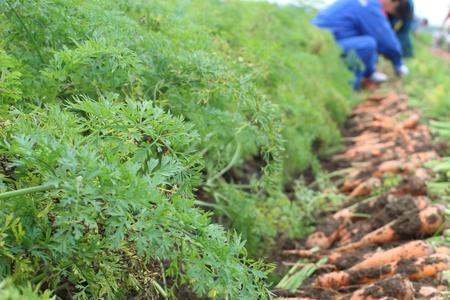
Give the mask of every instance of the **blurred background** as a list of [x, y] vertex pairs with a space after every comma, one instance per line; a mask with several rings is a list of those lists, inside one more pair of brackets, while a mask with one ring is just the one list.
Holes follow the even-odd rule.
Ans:
[[[450, 8], [450, 0], [415, 0], [416, 9], [416, 13], [419, 18], [423, 18], [428, 19], [431, 26], [441, 26], [444, 19], [448, 12]], [[320, 8], [334, 2], [334, 0], [321, 0], [317, 1], [303, 0], [269, 0], [269, 2], [276, 3], [284, 5], [286, 4], [290, 4], [307, 3], [316, 7]]]

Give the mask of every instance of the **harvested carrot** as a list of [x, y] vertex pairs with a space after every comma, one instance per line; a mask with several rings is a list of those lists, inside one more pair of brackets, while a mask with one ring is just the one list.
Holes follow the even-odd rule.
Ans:
[[361, 179], [352, 179], [350, 178], [345, 180], [340, 189], [341, 192], [343, 193], [350, 192], [356, 188], [358, 186], [363, 183], [363, 180]]
[[384, 297], [389, 297], [400, 300], [410, 300], [414, 299], [414, 289], [412, 283], [406, 278], [397, 275], [392, 278], [387, 279], [380, 282], [360, 289], [356, 291], [351, 295], [350, 300], [373, 300], [380, 299]]
[[348, 252], [372, 244], [383, 244], [401, 239], [426, 236], [430, 235], [436, 232], [443, 222], [444, 208], [436, 206], [431, 206], [419, 211], [410, 212], [376, 230], [362, 237], [358, 242], [352, 243], [337, 249], [335, 251], [344, 252]]
[[[367, 219], [351, 225], [341, 230], [341, 232], [337, 240], [337, 246], [340, 247], [347, 245], [356, 237], [361, 237], [386, 224], [396, 219], [405, 213], [405, 211], [416, 210], [422, 210], [431, 204], [428, 198], [423, 196], [415, 197], [405, 196], [400, 198], [395, 198], [391, 197], [386, 199], [382, 198], [377, 202], [374, 202], [374, 205], [378, 203], [377, 212], [373, 214]], [[372, 210], [362, 207], [362, 213], [370, 213]], [[355, 215], [358, 215], [358, 211], [356, 211]]]
[[378, 281], [378, 280], [394, 276], [396, 274], [403, 274], [412, 280], [420, 280], [426, 278], [435, 276], [449, 268], [449, 260], [448, 256], [440, 254], [435, 254], [430, 256], [407, 260], [401, 260], [397, 262], [393, 262], [380, 266], [362, 269], [333, 272], [322, 275], [317, 278], [315, 282], [316, 287], [325, 288], [336, 288], [350, 285], [361, 284], [366, 284]]
[[435, 287], [427, 286], [423, 286], [419, 289], [418, 293], [420, 297], [429, 297], [434, 296], [439, 294], [439, 292]]
[[344, 153], [342, 157], [346, 159], [352, 159], [358, 156], [365, 155], [363, 154], [368, 154], [377, 153], [384, 150], [395, 146], [395, 144], [393, 141], [389, 141], [389, 142], [373, 144], [365, 144], [355, 147], [351, 148]]
[[318, 231], [317, 231], [309, 236], [306, 242], [307, 247], [311, 248], [316, 247], [323, 249], [328, 249], [339, 235], [339, 231], [343, 229], [347, 224], [350, 220], [352, 215], [350, 209], [343, 209], [332, 216], [328, 221], [328, 222], [318, 227]]
[[433, 247], [422, 241], [413, 241], [398, 247], [385, 251], [378, 252], [373, 254], [367, 259], [353, 266], [350, 270], [355, 270], [374, 267], [384, 265], [392, 262], [396, 262], [402, 259], [416, 257], [416, 258], [433, 254], [434, 250]]
[[448, 255], [439, 254], [435, 254], [430, 256], [426, 257], [419, 258], [414, 264], [417, 269], [412, 273], [411, 270], [407, 270], [411, 273], [408, 273], [409, 278], [413, 280], [419, 280], [430, 277], [436, 276], [440, 272], [448, 270], [450, 266], [450, 261]]
[[420, 121], [420, 117], [418, 114], [414, 114], [409, 117], [409, 118], [405, 120], [401, 123], [400, 122], [399, 127], [403, 128], [404, 129], [411, 129], [417, 126]]
[[401, 172], [405, 163], [406, 162], [399, 160], [390, 160], [392, 161], [387, 161], [380, 164], [377, 170], [377, 174], [375, 176], [381, 177], [382, 176], [386, 173], [396, 173]]
[[414, 151], [414, 147], [412, 144], [412, 140], [406, 132], [404, 128], [402, 127], [400, 127], [396, 130], [399, 132], [400, 136], [402, 139], [404, 143], [404, 145], [409, 152], [413, 152]]
[[377, 178], [370, 178], [368, 181], [364, 182], [359, 185], [350, 193], [349, 197], [350, 199], [362, 196], [366, 196], [370, 194], [373, 190], [373, 189], [378, 187], [381, 186], [381, 181]]
[[423, 181], [427, 181], [429, 180], [431, 176], [429, 172], [425, 169], [424, 168], [420, 168], [415, 170], [414, 175], [415, 176], [423, 180]]
[[446, 255], [450, 257], [450, 248], [449, 248], [445, 246], [441, 246], [443, 247], [438, 247], [435, 249], [435, 253], [438, 254]]
[[[386, 100], [387, 95], [384, 95], [375, 94], [368, 96], [366, 99], [367, 101], [380, 102], [384, 100], [385, 98]], [[369, 102], [363, 102], [366, 103], [371, 103]]]
[[420, 167], [424, 164], [429, 161], [438, 159], [439, 158], [438, 154], [434, 151], [429, 151], [425, 152], [421, 152], [417, 153], [411, 155], [409, 159], [408, 169], [410, 169], [410, 171], [414, 170]]
[[317, 299], [306, 297], [297, 297], [293, 298], [281, 298], [284, 300], [315, 300]]
[[304, 297], [298, 297], [294, 298], [283, 298], [283, 300], [315, 300], [314, 298]]
[[296, 250], [285, 250], [281, 253], [284, 255], [290, 255], [305, 258], [310, 258], [319, 259], [324, 257], [324, 256], [319, 254], [319, 253], [308, 250], [294, 249]]

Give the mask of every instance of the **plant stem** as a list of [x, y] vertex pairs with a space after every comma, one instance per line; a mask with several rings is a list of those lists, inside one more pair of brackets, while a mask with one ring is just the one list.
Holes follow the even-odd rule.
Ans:
[[167, 299], [168, 298], [168, 294], [167, 293], [159, 284], [159, 283], [152, 279], [150, 279], [152, 283], [155, 288], [160, 294], [163, 298]]
[[19, 22], [22, 26], [25, 32], [33, 45], [41, 63], [44, 63], [43, 57], [35, 40], [33, 36], [28, 28], [17, 11], [16, 10], [10, 3], [8, 0], [5, 0], [6, 3], [18, 20]]
[[199, 206], [212, 208], [220, 210], [223, 208], [219, 205], [211, 203], [209, 203], [199, 200], [195, 200], [194, 203], [195, 205]]
[[55, 184], [46, 184], [42, 185], [18, 190], [11, 191], [0, 194], [0, 200], [4, 199], [8, 199], [14, 197], [20, 196], [32, 193], [42, 192], [58, 188], [59, 187]]
[[238, 142], [236, 150], [231, 160], [227, 166], [219, 172], [207, 180], [206, 185], [211, 186], [212, 183], [224, 174], [236, 164], [240, 156], [240, 151], [241, 147], [239, 143]]

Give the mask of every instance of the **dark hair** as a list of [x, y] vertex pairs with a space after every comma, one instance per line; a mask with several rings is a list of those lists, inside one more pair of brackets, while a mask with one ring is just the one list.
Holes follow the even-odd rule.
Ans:
[[409, 20], [413, 19], [414, 15], [414, 6], [412, 0], [401, 0], [398, 6], [396, 11], [396, 15], [401, 19], [405, 21], [405, 20]]

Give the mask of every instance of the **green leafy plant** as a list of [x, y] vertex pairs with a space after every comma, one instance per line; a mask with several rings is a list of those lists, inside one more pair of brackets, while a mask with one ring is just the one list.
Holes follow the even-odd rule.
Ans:
[[301, 287], [305, 280], [312, 276], [317, 270], [320, 266], [327, 262], [327, 258], [320, 260], [316, 263], [303, 263], [301, 260], [294, 264], [288, 272], [283, 278], [277, 285], [276, 287], [284, 290], [288, 290], [294, 292], [300, 287]]
[[44, 0], [0, 1], [0, 87], [1, 183], [0, 207], [3, 247], [0, 257], [0, 278], [12, 277], [14, 284], [50, 288], [57, 297], [122, 299], [128, 297], [145, 298], [196, 296], [223, 299], [255, 299], [268, 297], [266, 278], [270, 266], [249, 258], [267, 255], [280, 233], [294, 239], [308, 233], [320, 206], [331, 198], [305, 187], [297, 187], [295, 195], [285, 195], [284, 186], [296, 181], [299, 173], [307, 168], [320, 169], [317, 154], [333, 151], [339, 144], [339, 127], [353, 102], [345, 66], [338, 58], [341, 53], [330, 36], [309, 24], [310, 14], [306, 8], [280, 7], [261, 3], [172, 0], [168, 1]]
[[14, 286], [12, 279], [8, 279], [0, 282], [0, 298], [6, 300], [20, 300], [24, 299], [31, 300], [54, 300], [56, 297], [52, 297], [50, 292], [46, 291], [41, 295], [37, 290], [32, 288], [30, 285], [23, 287], [18, 287]]
[[[264, 295], [262, 282], [265, 276], [263, 265], [241, 258], [245, 253], [242, 241], [225, 233], [219, 225], [210, 224], [208, 216], [193, 207], [193, 201], [187, 198], [198, 174], [198, 166], [202, 162], [191, 153], [195, 148], [195, 132], [188, 133], [188, 126], [147, 102], [113, 102], [107, 99], [98, 100], [80, 99], [63, 111], [55, 107], [47, 109], [45, 117], [42, 110], [15, 119], [22, 126], [11, 128], [0, 154], [11, 162], [16, 187], [33, 182], [41, 186], [33, 190], [28, 189], [8, 194], [1, 204], [3, 254], [0, 261], [2, 276], [11, 275], [19, 282], [31, 281], [51, 287], [60, 297], [68, 291], [60, 290], [64, 287], [82, 299], [107, 297], [112, 299], [125, 297], [134, 291], [143, 297], [154, 295], [183, 283], [192, 283], [194, 291], [200, 295], [215, 294], [252, 299], [258, 295]], [[174, 280], [171, 286], [159, 287], [163, 274]], [[71, 121], [71, 131], [67, 132], [68, 124], [61, 122], [48, 127], [55, 118]]]

